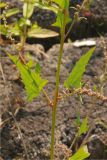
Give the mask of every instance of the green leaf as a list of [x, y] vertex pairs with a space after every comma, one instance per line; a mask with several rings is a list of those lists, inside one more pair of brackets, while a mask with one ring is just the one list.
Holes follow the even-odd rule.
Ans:
[[[21, 11], [17, 8], [13, 8], [6, 11], [6, 16], [7, 18], [19, 13]], [[1, 16], [0, 14], [0, 18], [3, 18], [3, 13]]]
[[3, 2], [0, 2], [0, 8], [4, 8], [7, 4]]
[[94, 47], [90, 49], [86, 54], [81, 57], [74, 67], [68, 78], [65, 80], [64, 85], [66, 88], [69, 88], [73, 87], [77, 88], [81, 87], [81, 81], [83, 74], [85, 71], [86, 65], [87, 65], [89, 60], [93, 53], [95, 49], [95, 47]]
[[79, 127], [81, 124], [80, 112], [77, 112], [77, 117], [75, 121], [76, 126]]
[[31, 70], [31, 68], [29, 68], [29, 64], [27, 65], [26, 63], [26, 65], [21, 62], [18, 57], [19, 56], [12, 56], [11, 54], [7, 53], [11, 60], [14, 62], [18, 69], [21, 75], [22, 80], [25, 86], [25, 87], [27, 94], [28, 100], [31, 101], [36, 97], [39, 95], [43, 88], [47, 83], [48, 81], [44, 79], [41, 78], [39, 74], [38, 74], [34, 71]]
[[52, 31], [48, 29], [43, 29], [36, 24], [31, 25], [33, 26], [28, 30], [28, 37], [39, 38], [46, 38], [55, 37], [59, 35], [57, 32]]
[[17, 23], [13, 24], [10, 24], [8, 28], [9, 28], [10, 33], [11, 33], [15, 36], [19, 36], [20, 34], [20, 29]]
[[33, 60], [31, 58], [27, 63], [26, 65], [30, 68], [34, 67], [33, 66]]
[[80, 137], [81, 135], [86, 133], [88, 130], [87, 118], [86, 118], [84, 119], [83, 119], [82, 123], [79, 129], [79, 133], [78, 131]]
[[26, 18], [30, 18], [32, 16], [34, 9], [34, 3], [24, 3], [23, 8], [23, 16]]
[[60, 6], [62, 9], [70, 7], [69, 6], [69, 0], [52, 0], [52, 2], [53, 2]]
[[4, 35], [7, 35], [8, 33], [7, 29], [4, 27], [5, 26], [0, 24], [0, 33]]
[[56, 13], [57, 13], [59, 8], [58, 7], [54, 5], [50, 5], [47, 3], [36, 2], [35, 5], [35, 7], [37, 7], [41, 9], [50, 10]]
[[6, 36], [7, 35], [11, 33], [11, 35], [18, 36], [20, 35], [20, 30], [17, 23], [13, 24], [14, 23], [7, 25], [7, 28], [4, 27], [4, 25], [0, 25], [0, 32], [1, 34]]
[[[56, 27], [62, 28], [63, 24], [64, 21], [65, 24], [66, 25], [67, 24], [72, 20], [69, 15], [69, 8], [68, 10], [69, 6], [69, 0], [62, 0], [58, 1], [54, 0], [52, 1], [58, 4], [59, 4], [62, 9], [63, 10], [58, 10], [57, 15], [56, 13], [57, 17], [56, 22], [52, 25], [54, 26], [58, 26]], [[66, 16], [64, 14], [65, 12]], [[64, 20], [64, 18], [65, 19], [65, 23]]]
[[31, 24], [30, 20], [25, 18], [20, 18], [19, 22], [18, 20], [18, 24], [21, 28], [22, 27], [25, 25], [30, 26]]
[[37, 63], [35, 67], [35, 72], [38, 74], [40, 74], [41, 70], [41, 67], [39, 63]]
[[[54, 26], [61, 28], [63, 24], [64, 19], [64, 15], [63, 12], [59, 11], [58, 10], [56, 21], [54, 24], [51, 25]], [[72, 20], [69, 15], [69, 13], [68, 13], [65, 18], [66, 18], [65, 23], [65, 25], [72, 21]]]
[[90, 156], [90, 152], [89, 154], [88, 149], [86, 145], [82, 147], [73, 155], [73, 156], [68, 159], [71, 160], [84, 160], [84, 159], [89, 157]]
[[61, 28], [63, 23], [64, 16], [62, 12], [60, 10], [57, 14], [56, 22], [51, 25], [54, 26]]
[[93, 89], [93, 91], [97, 92], [98, 91], [97, 86], [98, 85], [94, 84]]

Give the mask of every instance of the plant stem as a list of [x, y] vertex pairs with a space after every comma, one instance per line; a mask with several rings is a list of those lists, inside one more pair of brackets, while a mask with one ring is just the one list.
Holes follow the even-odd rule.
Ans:
[[49, 105], [52, 106], [53, 105], [51, 100], [45, 90], [43, 88], [43, 93]]
[[54, 160], [54, 148], [55, 134], [56, 117], [57, 106], [58, 102], [58, 95], [59, 89], [60, 75], [61, 62], [62, 58], [63, 50], [64, 43], [65, 31], [66, 22], [65, 19], [66, 21], [65, 17], [66, 18], [64, 15], [61, 31], [61, 36], [60, 45], [60, 49], [59, 53], [57, 66], [56, 79], [56, 83], [55, 92], [53, 105], [52, 110], [52, 123], [51, 138], [51, 147], [50, 156], [50, 160]]
[[[24, 25], [23, 27], [21, 39], [20, 42], [21, 40], [21, 50], [23, 50], [23, 48], [26, 42], [27, 34], [27, 25]], [[29, 3], [27, 1], [27, 6], [25, 19], [27, 20], [28, 16], [27, 18], [28, 11], [28, 7]]]
[[74, 21], [72, 21], [70, 26], [65, 36], [65, 40], [69, 34], [75, 23], [75, 19], [72, 20]]

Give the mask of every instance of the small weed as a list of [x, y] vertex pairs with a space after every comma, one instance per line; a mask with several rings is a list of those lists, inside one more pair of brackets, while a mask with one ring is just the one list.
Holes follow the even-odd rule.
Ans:
[[[86, 53], [81, 57], [74, 67], [72, 71], [66, 79], [64, 83], [65, 91], [63, 91], [61, 95], [59, 92], [60, 78], [60, 74], [61, 62], [63, 53], [64, 43], [65, 40], [72, 28], [75, 22], [82, 20], [85, 17], [79, 17], [79, 12], [87, 6], [89, 7], [89, 0], [84, 0], [82, 4], [75, 7], [73, 5], [72, 8], [76, 10], [73, 18], [70, 17], [69, 12], [70, 4], [69, 0], [23, 0], [23, 17], [16, 22], [8, 25], [6, 19], [11, 16], [20, 12], [19, 8], [8, 9], [8, 5], [4, 3], [0, 3], [0, 8], [5, 8], [3, 13], [0, 17], [5, 23], [0, 25], [0, 32], [7, 37], [13, 41], [15, 40], [15, 36], [20, 36], [20, 43], [18, 46], [19, 55], [14, 56], [7, 52], [6, 53], [15, 64], [19, 70], [22, 80], [24, 84], [27, 95], [29, 101], [31, 101], [38, 96], [42, 92], [43, 92], [49, 105], [51, 106], [52, 114], [52, 122], [51, 139], [50, 160], [54, 160], [55, 131], [58, 102], [67, 97], [72, 96], [76, 94], [80, 96], [81, 95], [86, 94], [89, 96], [93, 96], [103, 101], [107, 101], [107, 97], [106, 97], [101, 93], [96, 92], [84, 87], [82, 80], [83, 75], [85, 71], [87, 65], [92, 55], [95, 50], [95, 47], [92, 48]], [[56, 83], [54, 95], [51, 101], [49, 97], [43, 87], [49, 82], [47, 80], [41, 77], [41, 69], [39, 64], [37, 63], [34, 70], [32, 69], [34, 62], [30, 59], [28, 62], [26, 56], [24, 53], [24, 46], [28, 37], [38, 37], [42, 34], [46, 35], [53, 32], [49, 30], [41, 28], [37, 23], [32, 23], [30, 19], [34, 11], [35, 7], [38, 7], [42, 9], [46, 9], [55, 12], [57, 17], [56, 22], [51, 25], [60, 28], [60, 48], [59, 52], [56, 73]], [[76, 122], [78, 130], [73, 141], [69, 149], [72, 150], [72, 148], [76, 143], [76, 142], [82, 135], [87, 133], [88, 129], [88, 118], [83, 119], [82, 124], [80, 121], [79, 116]], [[90, 156], [86, 145], [82, 145], [79, 149], [78, 147], [75, 154], [68, 158], [70, 160], [83, 160]], [[66, 33], [66, 27], [69, 22], [71, 25]], [[54, 36], [59, 35], [54, 32]], [[105, 58], [106, 60], [106, 55]]]

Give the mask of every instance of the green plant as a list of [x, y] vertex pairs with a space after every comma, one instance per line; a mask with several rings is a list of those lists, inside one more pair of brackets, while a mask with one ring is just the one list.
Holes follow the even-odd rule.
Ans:
[[[28, 0], [24, 0], [23, 11], [23, 18], [20, 19], [17, 24], [13, 26], [9, 26], [10, 31], [15, 35], [19, 35], [20, 37], [21, 44], [20, 46], [20, 50], [22, 50], [25, 44], [26, 40], [27, 37], [33, 35], [39, 31], [37, 30], [41, 30], [37, 24], [31, 24], [30, 18], [33, 13], [35, 5], [43, 9], [47, 9], [51, 10], [55, 12], [57, 16], [56, 22], [52, 25], [56, 26], [60, 28], [60, 49], [58, 57], [57, 67], [56, 78], [56, 83], [54, 96], [52, 102], [49, 98], [43, 88], [48, 82], [47, 80], [43, 79], [42, 78], [40, 73], [41, 73], [40, 65], [37, 63], [35, 67], [35, 68], [32, 60], [27, 61], [25, 58], [23, 62], [21, 58], [20, 60], [20, 55], [18, 56], [13, 56], [9, 53], [6, 52], [10, 58], [16, 65], [19, 70], [23, 82], [27, 93], [28, 100], [31, 101], [41, 93], [39, 92], [43, 92], [46, 98], [51, 106], [52, 110], [52, 124], [51, 139], [51, 143], [50, 160], [54, 160], [54, 154], [55, 134], [56, 116], [60, 92], [59, 94], [60, 76], [61, 60], [62, 58], [64, 45], [64, 41], [68, 32], [66, 34], [66, 27], [68, 23], [71, 23], [70, 29], [71, 29], [75, 21], [79, 20], [78, 14], [78, 10], [74, 16], [74, 19], [71, 19], [69, 15], [69, 0], [53, 0], [46, 2], [48, 1], [42, 0], [44, 1], [34, 0], [30, 1]], [[85, 54], [81, 57], [74, 67], [72, 71], [64, 83], [64, 87], [69, 91], [69, 95], [67, 94], [69, 96], [76, 94], [84, 94], [84, 90], [82, 81], [82, 77], [84, 73], [89, 60], [93, 53], [95, 49], [95, 47], [91, 49]], [[71, 157], [70, 156], [69, 160], [82, 160], [88, 157], [90, 154], [88, 153], [87, 146], [81, 146], [77, 152]], [[87, 121], [87, 117], [86, 119], [84, 119], [82, 123], [78, 123], [78, 131], [72, 143], [71, 142], [71, 149], [75, 142], [81, 135], [86, 133], [88, 129]], [[92, 92], [91, 96], [95, 95], [96, 97], [105, 98], [100, 95], [94, 92]], [[85, 90], [85, 93], [89, 94], [90, 96], [90, 92]], [[5, 32], [3, 31], [6, 34]]]
[[[42, 4], [38, 2], [40, 1], [34, 0], [21, 0], [23, 3], [23, 11], [17, 8], [8, 9], [9, 5], [8, 3], [0, 3], [0, 8], [4, 8], [3, 12], [0, 17], [0, 19], [3, 19], [4, 23], [5, 24], [0, 24], [0, 33], [11, 39], [13, 38], [11, 37], [16, 37], [16, 36], [20, 37], [20, 42], [19, 49], [20, 51], [24, 49], [23, 48], [25, 44], [27, 37], [42, 38], [44, 38], [58, 36], [58, 33], [55, 32], [48, 29], [44, 29], [39, 26], [38, 25], [36, 22], [32, 23], [30, 19], [33, 13], [35, 8], [37, 5], [38, 4], [40, 8], [40, 4]], [[18, 14], [18, 13], [22, 14], [22, 17], [16, 22], [14, 22], [7, 24], [7, 19], [16, 14]], [[44, 8], [46, 7], [41, 7]]]
[[73, 156], [68, 159], [71, 160], [83, 160], [91, 155], [89, 153], [87, 147], [87, 146], [84, 146], [80, 148]]

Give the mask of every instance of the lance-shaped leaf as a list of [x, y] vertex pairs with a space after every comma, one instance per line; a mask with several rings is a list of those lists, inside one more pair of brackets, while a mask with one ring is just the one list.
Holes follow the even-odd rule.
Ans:
[[86, 133], [88, 131], [87, 118], [83, 119], [82, 123], [79, 129], [79, 136], [81, 136], [81, 135]]
[[23, 8], [23, 16], [26, 18], [30, 18], [32, 16], [34, 9], [35, 4], [33, 3], [26, 3], [28, 2], [24, 3]]
[[73, 155], [73, 156], [68, 159], [71, 160], [85, 160], [86, 157], [87, 159], [90, 155], [90, 153], [89, 153], [86, 145], [82, 147]]
[[57, 32], [47, 29], [44, 29], [40, 27], [35, 23], [36, 24], [31, 25], [33, 26], [28, 30], [28, 37], [39, 38], [48, 38], [55, 37], [59, 35]]
[[81, 57], [74, 67], [68, 78], [65, 80], [64, 85], [65, 87], [70, 89], [70, 88], [74, 87], [77, 88], [81, 87], [81, 81], [83, 74], [85, 71], [86, 65], [87, 65], [89, 60], [95, 49], [95, 47], [94, 47], [90, 49], [86, 54]]
[[[17, 8], [11, 8], [13, 9], [9, 9], [6, 11], [6, 15], [5, 15], [7, 18], [19, 13], [21, 11]], [[3, 14], [1, 14], [0, 17], [0, 19], [3, 18]]]
[[51, 5], [47, 2], [41, 3], [43, 2], [36, 2], [35, 5], [35, 7], [37, 7], [41, 9], [50, 10], [56, 13], [58, 12], [59, 7], [55, 5]]
[[39, 95], [43, 88], [47, 83], [48, 81], [44, 79], [41, 78], [40, 74], [32, 70], [28, 67], [30, 66], [28, 62], [28, 66], [26, 63], [26, 65], [24, 64], [20, 61], [18, 56], [13, 56], [9, 54], [8, 55], [10, 58], [16, 65], [21, 75], [22, 80], [24, 84], [27, 94], [28, 100], [31, 101], [36, 97]]

